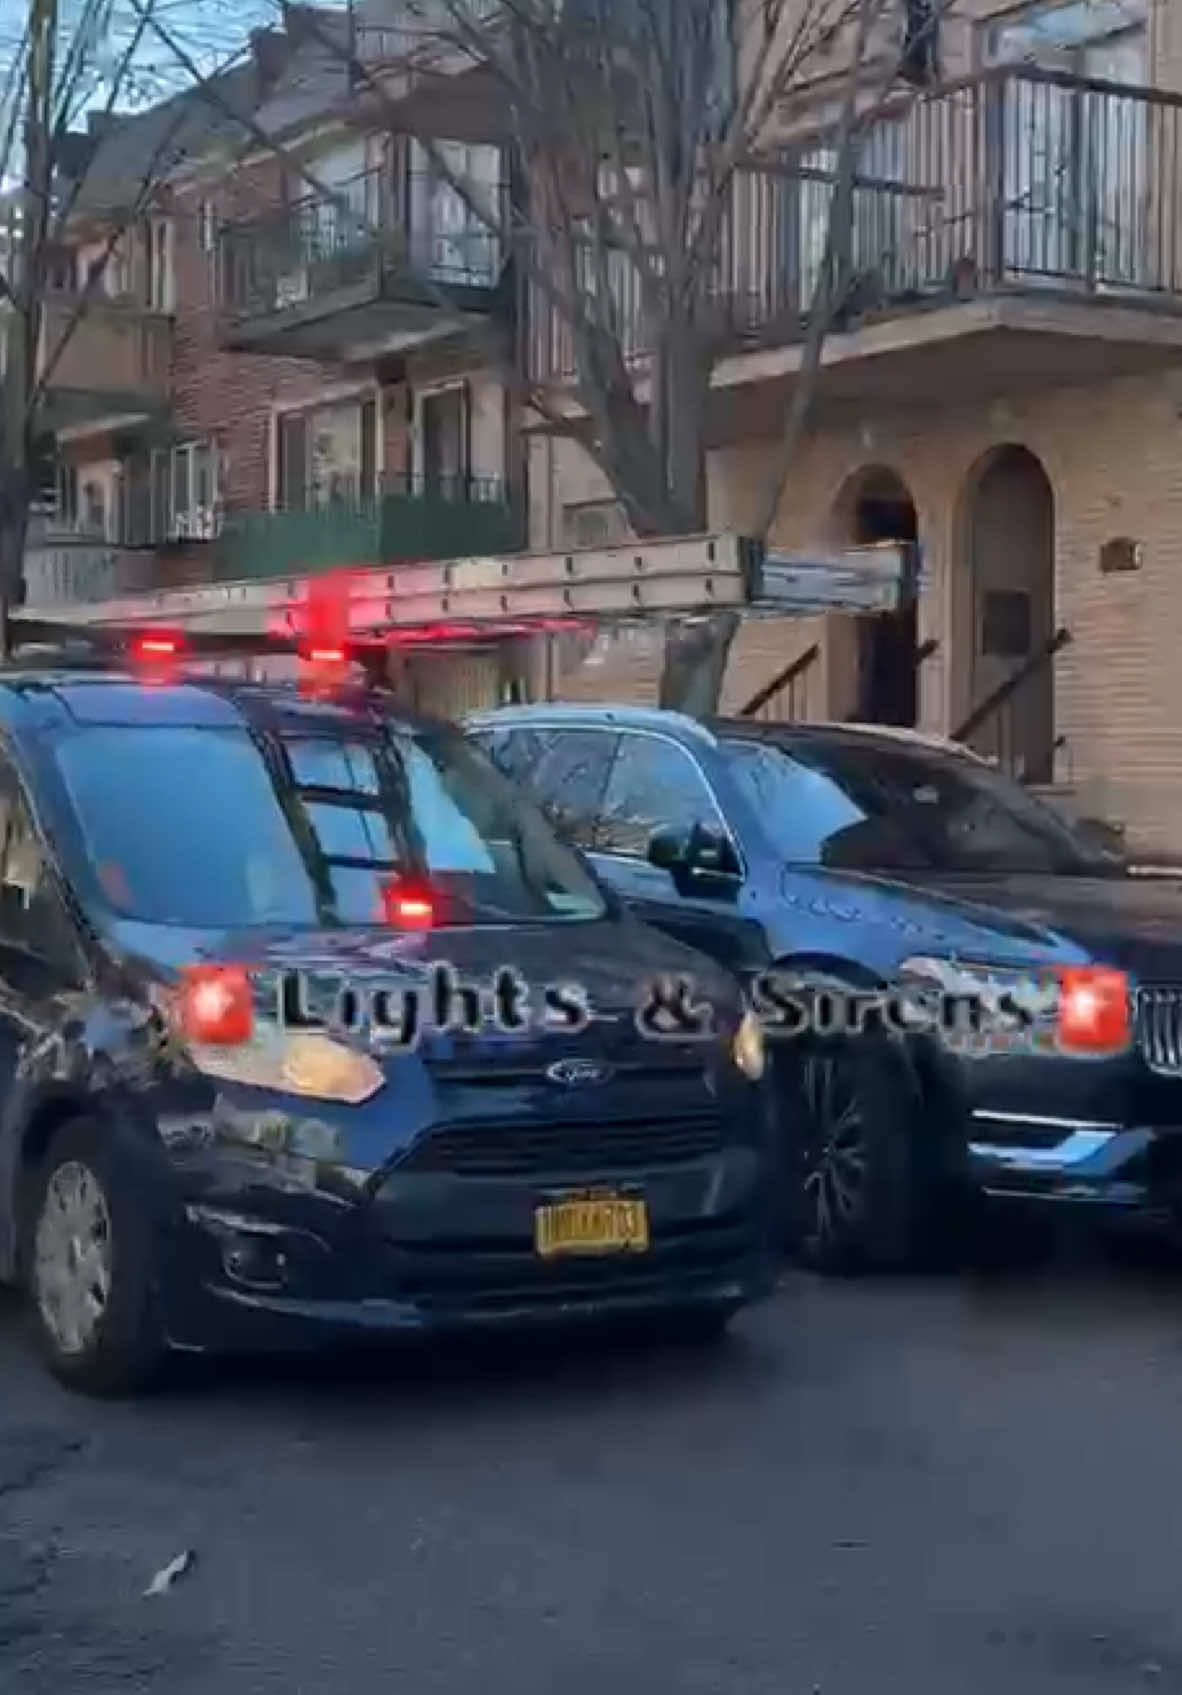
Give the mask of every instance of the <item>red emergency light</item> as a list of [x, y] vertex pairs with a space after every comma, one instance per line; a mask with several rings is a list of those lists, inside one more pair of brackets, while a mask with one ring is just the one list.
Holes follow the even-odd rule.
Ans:
[[150, 630], [136, 635], [132, 640], [130, 649], [132, 666], [145, 682], [167, 682], [174, 677], [178, 663], [186, 653], [186, 642], [178, 632]]
[[180, 644], [177, 638], [170, 636], [147, 635], [137, 638], [132, 650], [137, 658], [146, 659], [175, 657], [180, 652]]
[[178, 1008], [180, 1025], [187, 1040], [200, 1045], [239, 1045], [250, 1040], [253, 1030], [253, 998], [249, 975], [245, 967], [237, 965], [197, 965], [188, 967], [182, 973]]
[[435, 923], [436, 903], [431, 890], [424, 885], [398, 879], [385, 884], [381, 889], [382, 915], [384, 921], [401, 930], [421, 931], [431, 929]]

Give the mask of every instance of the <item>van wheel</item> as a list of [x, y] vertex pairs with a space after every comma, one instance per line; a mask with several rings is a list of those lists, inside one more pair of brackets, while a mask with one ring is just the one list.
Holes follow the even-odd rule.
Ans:
[[802, 1055], [798, 1089], [786, 1101], [788, 1207], [795, 1250], [806, 1265], [832, 1275], [904, 1267], [913, 1257], [924, 1189], [915, 1148], [916, 1132], [922, 1130], [914, 1096], [899, 1060], [886, 1045], [864, 1040], [823, 1044]]
[[163, 1358], [164, 1346], [153, 1295], [149, 1237], [143, 1216], [120, 1176], [110, 1137], [91, 1121], [75, 1120], [57, 1132], [30, 1188], [30, 1202], [25, 1221], [25, 1279], [35, 1328], [50, 1370], [65, 1386], [88, 1394], [119, 1395], [147, 1387]]

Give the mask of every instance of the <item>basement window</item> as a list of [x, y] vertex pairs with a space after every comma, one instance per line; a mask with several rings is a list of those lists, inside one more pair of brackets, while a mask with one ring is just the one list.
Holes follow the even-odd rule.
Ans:
[[620, 544], [628, 539], [628, 526], [623, 507], [616, 501], [600, 501], [565, 505], [563, 509], [563, 546], [578, 548], [607, 547]]

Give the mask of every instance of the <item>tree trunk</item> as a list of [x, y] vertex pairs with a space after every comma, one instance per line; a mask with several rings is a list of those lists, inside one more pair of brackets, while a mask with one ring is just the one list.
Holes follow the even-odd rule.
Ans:
[[717, 712], [732, 642], [741, 622], [738, 610], [728, 609], [693, 619], [672, 619], [666, 624], [663, 661], [658, 700], [660, 707], [682, 712], [696, 718], [708, 717]]
[[[693, 326], [668, 326], [659, 356], [653, 360], [652, 428], [664, 462], [671, 503], [682, 519], [678, 527], [682, 533], [704, 533], [708, 526], [706, 458], [706, 422], [711, 364], [695, 341]], [[706, 717], [717, 711], [731, 646], [740, 621], [739, 613], [729, 610], [697, 617], [668, 619], [666, 626], [658, 705], [696, 717]]]

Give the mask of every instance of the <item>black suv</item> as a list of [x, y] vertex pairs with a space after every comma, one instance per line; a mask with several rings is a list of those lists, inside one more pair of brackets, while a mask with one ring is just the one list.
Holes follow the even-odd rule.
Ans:
[[1004, 999], [1038, 977], [1066, 984], [1062, 971], [1108, 965], [1128, 990], [1128, 1042], [1117, 1051], [1079, 1058], [1042, 1039], [1033, 1050], [985, 1051], [925, 1038], [832, 1040], [774, 1044], [785, 1092], [805, 1108], [790, 1118], [788, 1222], [813, 1263], [834, 1269], [902, 1260], [961, 1212], [949, 1201], [986, 1196], [1079, 1203], [1172, 1222], [1177, 1212], [1182, 1144], [1182, 878], [1142, 878], [967, 749], [907, 732], [848, 725], [777, 725], [746, 720], [699, 722], [652, 709], [537, 705], [480, 715], [468, 727], [505, 773], [520, 781], [638, 915], [751, 979], [771, 964], [809, 983], [871, 991], [907, 983]]
[[[0, 1124], [0, 1279], [23, 1283], [51, 1367], [66, 1383], [96, 1391], [140, 1384], [169, 1350], [252, 1349], [438, 1328], [633, 1313], [713, 1331], [770, 1284], [761, 1045], [732, 977], [627, 916], [527, 801], [455, 730], [401, 719], [389, 700], [368, 690], [309, 700], [296, 689], [66, 667], [0, 673], [0, 1036], [5, 1105]], [[641, 984], [690, 972], [716, 1012], [712, 1034], [655, 1040], [634, 1018]], [[534, 998], [501, 1019], [464, 1011], [463, 987], [483, 989], [501, 966], [518, 972]], [[435, 994], [460, 997], [411, 1041], [409, 990]], [[544, 1008], [541, 995], [557, 978], [586, 997]]]

